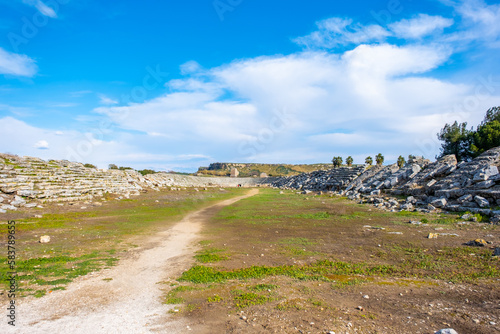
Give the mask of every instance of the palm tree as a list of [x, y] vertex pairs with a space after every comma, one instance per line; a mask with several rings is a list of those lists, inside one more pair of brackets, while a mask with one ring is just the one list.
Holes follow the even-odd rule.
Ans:
[[343, 161], [342, 157], [338, 156], [339, 157], [333, 157], [332, 162], [334, 167], [339, 167], [341, 166]]
[[348, 156], [346, 159], [346, 163], [348, 167], [351, 167], [353, 163], [353, 159], [352, 156]]
[[365, 160], [365, 164], [367, 164], [371, 166], [373, 164], [373, 160], [371, 156], [368, 156]]
[[380, 153], [376, 155], [376, 161], [377, 165], [382, 165], [384, 161], [384, 156]]

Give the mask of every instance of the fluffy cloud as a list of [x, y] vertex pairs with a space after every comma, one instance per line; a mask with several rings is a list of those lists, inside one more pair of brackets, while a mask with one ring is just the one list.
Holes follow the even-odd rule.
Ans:
[[27, 77], [31, 77], [35, 75], [38, 69], [36, 65], [34, 60], [25, 55], [10, 53], [6, 51], [0, 47], [0, 74], [4, 74], [9, 75]]
[[435, 136], [444, 123], [457, 119], [457, 114], [449, 111], [459, 105], [462, 117], [479, 118], [498, 96], [485, 96], [471, 109], [464, 101], [476, 98], [475, 87], [471, 85], [455, 84], [432, 77], [431, 72], [449, 59], [451, 51], [443, 47], [414, 45], [402, 46], [381, 44], [376, 45], [361, 45], [352, 50], [339, 53], [303, 52], [285, 56], [262, 57], [235, 61], [229, 64], [200, 72], [191, 72], [192, 76], [169, 82], [168, 86], [172, 92], [148, 101], [127, 106], [99, 107], [96, 112], [110, 118], [119, 128], [142, 133], [138, 147], [147, 147], [151, 155], [159, 146], [178, 157], [183, 153], [198, 154], [226, 161], [312, 162], [331, 158], [331, 154], [355, 155], [355, 152], [382, 153], [392, 156], [408, 153], [422, 154], [431, 158], [438, 153], [439, 144]]
[[419, 39], [434, 33], [440, 32], [444, 31], [442, 30], [453, 25], [454, 21], [451, 19], [444, 18], [440, 16], [430, 16], [425, 14], [421, 14], [417, 17], [409, 20], [405, 19], [395, 23], [389, 25], [390, 29], [394, 34], [397, 37], [408, 39]]
[[35, 143], [34, 148], [39, 149], [49, 149], [49, 143], [45, 140], [39, 140], [39, 141]]

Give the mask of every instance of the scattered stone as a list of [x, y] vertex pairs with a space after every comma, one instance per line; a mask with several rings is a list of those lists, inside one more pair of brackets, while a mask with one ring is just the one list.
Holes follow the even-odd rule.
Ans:
[[464, 245], [475, 247], [484, 247], [488, 245], [488, 243], [483, 239], [477, 239], [464, 243]]
[[12, 205], [2, 205], [1, 207], [0, 205], [0, 209], [5, 210], [3, 211], [8, 210], [16, 211], [17, 209], [18, 208]]
[[355, 308], [361, 311], [365, 310], [364, 309], [362, 306], [358, 306]]
[[434, 333], [437, 334], [458, 334], [454, 329], [448, 328], [446, 329], [442, 329]]
[[368, 295], [364, 295], [363, 298], [365, 299], [369, 299], [369, 296]]
[[46, 235], [42, 235], [44, 236], [41, 236], [39, 242], [42, 243], [49, 243], [51, 239], [50, 236]]
[[496, 247], [493, 251], [493, 256], [496, 257], [500, 257], [500, 247]]
[[423, 223], [420, 221], [410, 221], [407, 223], [414, 225], [420, 225]]
[[388, 234], [401, 235], [404, 233], [402, 232], [388, 232]]
[[461, 220], [462, 219], [469, 221], [477, 221], [477, 218], [472, 214], [465, 214], [461, 216]]
[[429, 233], [427, 237], [429, 239], [433, 239], [438, 238], [438, 234], [436, 233]]
[[21, 197], [16, 195], [14, 198], [14, 200], [9, 203], [13, 206], [24, 206], [26, 204], [26, 200], [25, 200]]
[[379, 189], [375, 190], [374, 190], [370, 192], [370, 195], [373, 196], [377, 196], [381, 194], [381, 190]]

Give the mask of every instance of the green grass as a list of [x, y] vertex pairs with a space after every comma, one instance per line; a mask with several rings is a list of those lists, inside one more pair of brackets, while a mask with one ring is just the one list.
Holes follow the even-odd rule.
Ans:
[[[328, 275], [356, 275], [389, 277], [412, 277], [447, 280], [458, 282], [466, 282], [481, 278], [500, 278], [500, 272], [495, 266], [495, 259], [486, 253], [474, 258], [464, 256], [470, 252], [466, 249], [459, 249], [449, 249], [435, 255], [429, 255], [418, 252], [410, 256], [400, 263], [395, 265], [390, 265], [363, 263], [352, 263], [339, 261], [321, 260], [311, 264], [305, 265], [263, 266], [254, 266], [232, 270], [219, 269], [211, 267], [197, 265], [182, 274], [178, 281], [190, 282], [198, 284], [215, 283], [223, 283], [229, 280], [238, 280], [259, 279], [276, 276], [285, 276], [301, 280], [315, 280], [328, 281]], [[461, 255], [460, 260], [453, 261], [449, 259], [457, 257], [457, 253]]]
[[249, 293], [243, 293], [239, 294], [234, 297], [234, 301], [237, 308], [243, 308], [255, 305], [259, 305], [264, 304], [269, 301], [269, 297], [264, 296], [251, 292], [247, 292]]
[[204, 263], [210, 263], [222, 261], [226, 260], [229, 258], [227, 254], [218, 254], [225, 251], [224, 249], [210, 248], [212, 249], [207, 249], [200, 252], [198, 253], [200, 254], [195, 255], [195, 259], [199, 262]]

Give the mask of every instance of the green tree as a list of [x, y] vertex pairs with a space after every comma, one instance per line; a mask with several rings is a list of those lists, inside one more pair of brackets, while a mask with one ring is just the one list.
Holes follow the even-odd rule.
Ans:
[[115, 164], [109, 164], [108, 167], [108, 169], [118, 169], [118, 166]]
[[365, 160], [365, 164], [367, 164], [371, 166], [373, 164], [373, 160], [371, 156], [368, 156]]
[[385, 159], [383, 155], [380, 153], [376, 155], [376, 164], [378, 165], [382, 165]]
[[416, 159], [416, 156], [411, 154], [408, 156], [408, 160], [411, 160]]
[[335, 167], [339, 167], [341, 166], [343, 161], [342, 157], [338, 156], [339, 157], [333, 157], [332, 162], [334, 167], [337, 168]]
[[397, 164], [401, 169], [404, 166], [405, 162], [405, 161], [404, 157], [400, 155], [397, 160]]
[[500, 106], [495, 106], [497, 107], [493, 107], [487, 110], [485, 117], [481, 125], [484, 125], [490, 122], [495, 121], [500, 122]]
[[470, 147], [471, 152], [473, 157], [477, 156], [489, 149], [500, 146], [500, 122], [496, 120], [492, 120], [482, 125], [480, 125], [476, 132], [472, 136], [472, 143]]
[[352, 156], [348, 156], [346, 159], [346, 162], [347, 166], [351, 167], [353, 163], [353, 159]]
[[473, 137], [473, 130], [468, 130], [466, 122], [460, 124], [456, 121], [452, 124], [445, 124], [444, 128], [437, 135], [439, 140], [443, 141], [441, 148], [441, 154], [436, 158], [439, 158], [449, 154], [454, 154], [458, 161], [469, 161], [472, 155], [471, 148], [471, 141]]

